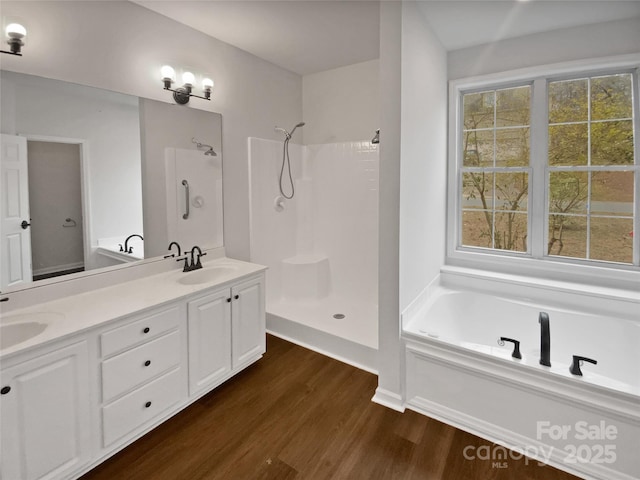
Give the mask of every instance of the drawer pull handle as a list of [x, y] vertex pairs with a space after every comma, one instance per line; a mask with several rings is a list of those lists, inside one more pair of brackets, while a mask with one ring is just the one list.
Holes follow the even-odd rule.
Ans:
[[145, 334], [150, 332], [150, 328], [149, 327], [145, 327], [143, 330], [143, 334], [144, 332]]
[[150, 366], [151, 362], [152, 361], [148, 360], [144, 362], [145, 367], [146, 366]]
[[237, 293], [234, 297], [234, 299], [237, 299], [235, 300], [239, 299], [239, 295]]
[[145, 403], [145, 408], [149, 408], [150, 407], [152, 403], [149, 401]]
[[6, 387], [2, 387], [1, 391], [0, 389], [0, 394], [4, 395], [8, 394], [11, 390], [11, 387], [9, 386], [4, 386]]

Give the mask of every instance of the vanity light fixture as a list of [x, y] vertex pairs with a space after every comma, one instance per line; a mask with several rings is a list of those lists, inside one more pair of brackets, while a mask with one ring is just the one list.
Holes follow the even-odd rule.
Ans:
[[170, 65], [164, 65], [161, 69], [161, 75], [164, 86], [164, 89], [173, 92], [173, 97], [176, 103], [181, 104], [185, 104], [189, 102], [190, 97], [194, 97], [203, 99], [210, 100], [211, 94], [214, 84], [213, 80], [209, 78], [204, 78], [202, 81], [202, 89], [204, 93], [204, 96], [200, 96], [192, 93], [192, 89], [195, 81], [195, 75], [189, 71], [185, 71], [182, 75], [182, 80], [183, 86], [175, 89], [170, 88], [176, 80], [175, 70]]
[[7, 38], [7, 42], [10, 47], [10, 51], [0, 50], [1, 53], [5, 53], [14, 55], [18, 56], [22, 56], [21, 49], [24, 44], [23, 39], [26, 35], [26, 31], [25, 27], [20, 24], [16, 23], [12, 23], [6, 26], [5, 33]]

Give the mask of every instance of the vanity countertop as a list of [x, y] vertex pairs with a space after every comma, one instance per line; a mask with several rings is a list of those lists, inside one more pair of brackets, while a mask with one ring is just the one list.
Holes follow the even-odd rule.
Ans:
[[0, 318], [0, 325], [4, 326], [31, 322], [46, 323], [46, 328], [42, 332], [27, 340], [0, 350], [0, 359], [54, 341], [64, 338], [135, 313], [192, 295], [204, 290], [224, 285], [250, 275], [266, 270], [265, 266], [224, 257], [204, 262], [202, 269], [184, 273], [180, 269], [145, 277], [43, 303], [36, 304], [26, 308], [14, 310]]

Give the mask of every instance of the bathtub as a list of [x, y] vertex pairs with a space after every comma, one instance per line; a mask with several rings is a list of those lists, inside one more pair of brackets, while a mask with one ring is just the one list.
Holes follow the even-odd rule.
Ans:
[[[402, 316], [402, 337], [405, 354], [405, 406], [475, 434], [539, 461], [588, 479], [640, 480], [640, 299], [594, 290], [590, 292], [564, 285], [530, 285], [510, 279], [475, 278], [471, 275], [452, 271], [441, 275]], [[550, 319], [551, 367], [540, 365], [540, 312], [546, 312]], [[597, 360], [597, 366], [586, 362], [581, 367], [583, 376], [572, 375], [569, 370], [574, 354]], [[513, 344], [499, 342], [500, 336], [520, 340], [521, 359], [512, 358]], [[496, 456], [495, 468], [509, 467], [503, 456]]]

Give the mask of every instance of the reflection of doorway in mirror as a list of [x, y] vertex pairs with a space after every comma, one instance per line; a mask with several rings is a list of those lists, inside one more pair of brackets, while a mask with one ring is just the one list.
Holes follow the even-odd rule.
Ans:
[[0, 195], [0, 276], [2, 289], [27, 283], [32, 281], [31, 264], [31, 237], [28, 191], [27, 141], [24, 137], [2, 134], [0, 145], [0, 170], [1, 174]]
[[84, 246], [82, 220], [81, 154], [80, 145], [76, 143], [37, 141], [28, 141], [29, 200], [31, 217], [31, 244], [33, 277], [34, 281], [84, 270]]
[[195, 245], [206, 248], [223, 244], [222, 231], [217, 227], [222, 225], [222, 157], [205, 155], [203, 151], [171, 148], [165, 148], [165, 163], [167, 202], [167, 231], [169, 241], [177, 241], [183, 249], [190, 249]]

